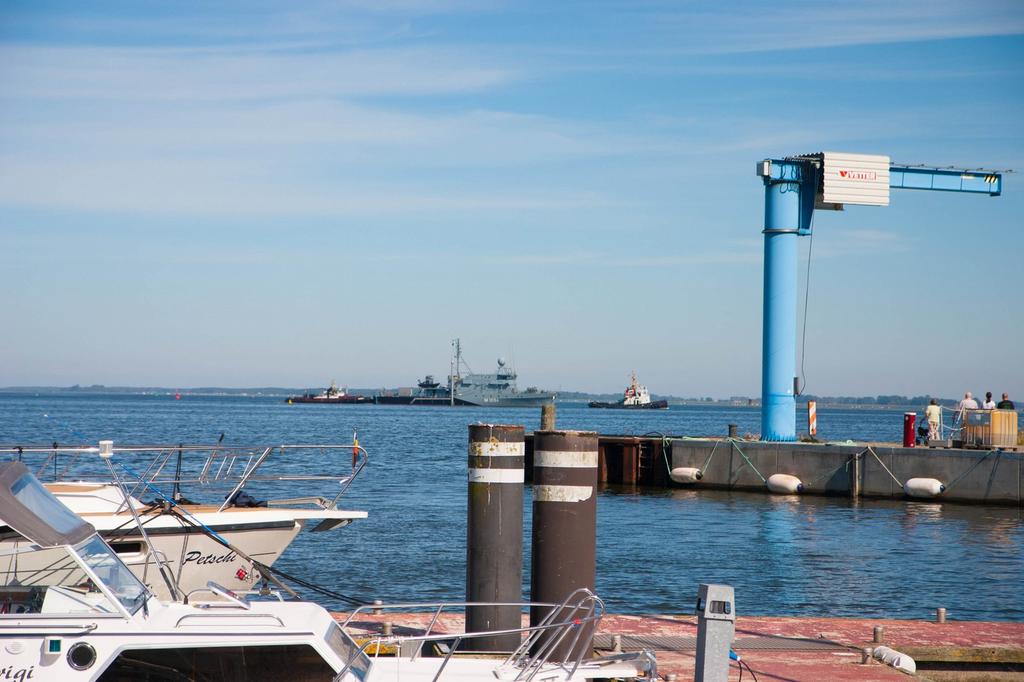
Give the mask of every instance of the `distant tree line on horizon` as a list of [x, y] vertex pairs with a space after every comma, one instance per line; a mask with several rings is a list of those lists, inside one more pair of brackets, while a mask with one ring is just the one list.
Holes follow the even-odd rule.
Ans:
[[[813, 394], [801, 394], [796, 399], [801, 406], [812, 400], [822, 404], [881, 406], [895, 406], [926, 405], [934, 398], [943, 406], [954, 407], [958, 406], [958, 400], [927, 395], [909, 396], [895, 394], [871, 396], [821, 396]], [[723, 399], [715, 399], [711, 397], [682, 397], [671, 395], [652, 393], [652, 398], [691, 403], [726, 404], [739, 405], [745, 403], [760, 403], [760, 397], [737, 396]], [[593, 394], [580, 392], [560, 391], [558, 395], [559, 400], [572, 401], [621, 397], [621, 394]]]
[[811, 394], [804, 394], [797, 397], [797, 401], [802, 404], [812, 400], [817, 402], [833, 404], [872, 405], [928, 405], [933, 398], [937, 400], [940, 405], [955, 407], [959, 404], [957, 400], [927, 395], [909, 396], [897, 395], [859, 396], [819, 396]]

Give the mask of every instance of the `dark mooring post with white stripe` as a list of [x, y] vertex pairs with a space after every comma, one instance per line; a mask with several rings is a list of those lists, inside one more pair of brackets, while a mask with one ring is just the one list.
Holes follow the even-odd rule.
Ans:
[[[467, 565], [466, 600], [470, 602], [494, 602], [519, 603], [522, 598], [522, 562], [524, 462], [525, 452], [524, 426], [475, 424], [469, 426], [467, 550]], [[466, 632], [513, 630], [522, 627], [520, 607], [515, 606], [474, 606], [466, 609]], [[514, 634], [468, 639], [463, 646], [479, 651], [512, 651], [520, 645], [520, 635]]]
[[[594, 590], [596, 575], [596, 488], [598, 480], [598, 435], [595, 431], [536, 431], [534, 435], [531, 601], [559, 604], [580, 587]], [[554, 649], [554, 658], [569, 658], [581, 649], [589, 651], [594, 633], [590, 630], [581, 634], [577, 648], [571, 651], [573, 634], [568, 636]], [[539, 625], [550, 609], [535, 606], [531, 611], [531, 625]], [[578, 613], [575, 617], [584, 617], [586, 613]]]

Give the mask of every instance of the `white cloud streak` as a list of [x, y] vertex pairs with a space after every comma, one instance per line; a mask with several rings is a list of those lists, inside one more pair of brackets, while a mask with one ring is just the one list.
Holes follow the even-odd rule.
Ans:
[[660, 34], [687, 38], [678, 52], [695, 54], [717, 54], [778, 51], [994, 36], [1018, 35], [1024, 32], [1024, 13], [1016, 0], [977, 0], [970, 2], [947, 0], [905, 0], [897, 4], [887, 0], [865, 0], [855, 3], [830, 4], [807, 0], [784, 5], [761, 3], [726, 3], [705, 11], [682, 10], [656, 12], [655, 24]]
[[43, 162], [33, 163], [20, 158], [16, 164], [0, 157], [0, 204], [45, 208], [167, 214], [195, 214], [224, 217], [284, 216], [297, 217], [349, 217], [390, 216], [412, 213], [516, 210], [537, 211], [558, 211], [605, 206], [609, 200], [596, 194], [569, 190], [524, 189], [519, 191], [442, 189], [424, 183], [367, 183], [313, 187], [304, 182], [285, 182], [267, 173], [256, 174], [242, 162], [203, 163], [196, 161], [166, 161], [141, 169], [130, 163]]
[[275, 54], [242, 48], [121, 48], [11, 46], [0, 46], [0, 77], [6, 98], [87, 99], [121, 102], [235, 101], [256, 99], [449, 94], [491, 88], [519, 77], [513, 67], [488, 64], [483, 55], [451, 49], [409, 48]]

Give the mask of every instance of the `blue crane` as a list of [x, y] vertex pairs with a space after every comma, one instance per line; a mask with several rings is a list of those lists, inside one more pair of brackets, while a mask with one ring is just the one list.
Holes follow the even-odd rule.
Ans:
[[757, 163], [757, 174], [762, 178], [765, 189], [764, 253], [761, 438], [768, 441], [794, 441], [796, 437], [796, 346], [798, 237], [811, 234], [814, 209], [840, 210], [847, 204], [888, 206], [890, 188], [947, 191], [999, 196], [1002, 189], [1002, 173], [996, 171], [900, 165], [892, 164], [887, 156], [823, 152], [780, 159], [766, 159]]

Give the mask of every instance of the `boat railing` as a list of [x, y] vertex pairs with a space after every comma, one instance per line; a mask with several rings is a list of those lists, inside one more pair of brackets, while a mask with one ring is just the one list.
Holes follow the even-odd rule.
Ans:
[[[604, 602], [589, 589], [582, 588], [573, 592], [561, 604], [534, 602], [461, 602], [382, 604], [363, 605], [353, 610], [340, 625], [345, 630], [357, 615], [369, 612], [375, 615], [388, 611], [433, 612], [430, 621], [422, 635], [386, 636], [382, 634], [371, 636], [361, 644], [360, 653], [368, 652], [377, 657], [385, 646], [393, 646], [399, 653], [416, 645], [409, 658], [414, 661], [422, 654], [423, 648], [428, 643], [450, 643], [434, 679], [439, 680], [451, 657], [457, 652], [464, 641], [479, 638], [518, 634], [523, 641], [504, 661], [501, 667], [517, 673], [510, 679], [526, 681], [532, 680], [548, 663], [555, 665], [570, 677], [575, 673], [587, 651], [580, 643], [585, 633], [594, 633], [604, 613]], [[446, 611], [474, 607], [519, 607], [521, 611], [535, 607], [550, 609], [538, 625], [511, 629], [456, 633], [444, 632], [435, 633], [434, 629], [441, 617]], [[552, 660], [564, 644], [567, 655], [561, 660]], [[334, 679], [338, 681], [343, 680], [348, 670], [348, 665]]]
[[[333, 509], [369, 461], [366, 449], [354, 442], [350, 444], [289, 444], [258, 446], [179, 444], [114, 446], [113, 450], [131, 496], [138, 498], [150, 491], [159, 495], [171, 495], [185, 485], [227, 490], [218, 512], [228, 508], [245, 486], [254, 483], [332, 482], [338, 484], [339, 488], [325, 495], [307, 495], [289, 498], [289, 501], [301, 500], [326, 509]], [[1, 445], [0, 459], [23, 461], [43, 482], [110, 483], [110, 476], [98, 463], [99, 446], [33, 446]], [[282, 501], [269, 499], [268, 505], [276, 506]]]

